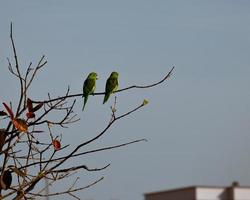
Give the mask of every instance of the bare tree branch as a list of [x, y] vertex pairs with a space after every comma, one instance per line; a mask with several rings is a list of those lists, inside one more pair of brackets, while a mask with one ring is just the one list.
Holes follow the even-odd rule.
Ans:
[[[154, 87], [162, 83], [168, 79], [171, 75], [175, 67], [173, 66], [171, 69], [164, 78], [157, 82], [152, 84], [146, 85], [134, 85], [121, 89], [118, 90], [113, 93], [118, 93], [127, 90], [134, 89], [144, 89]], [[35, 103], [47, 103], [56, 101], [67, 98], [80, 97], [82, 97], [83, 94], [81, 93], [77, 93], [79, 94], [75, 94], [63, 96], [57, 98], [41, 101], [32, 101]], [[91, 94], [94, 96], [97, 95], [105, 95], [105, 92], [100, 92], [99, 93], [95, 93]]]
[[[139, 110], [149, 102], [146, 100], [129, 110], [117, 116], [117, 97], [111, 108], [111, 119], [102, 130], [86, 141], [79, 141], [75, 144], [65, 144], [64, 139], [64, 134], [58, 134], [58, 130], [64, 128], [68, 128], [74, 123], [80, 120], [77, 116], [75, 109], [75, 105], [77, 98], [82, 98], [83, 93], [71, 94], [69, 86], [65, 93], [53, 99], [49, 93], [47, 99], [43, 100], [34, 100], [29, 96], [31, 87], [42, 68], [46, 66], [47, 62], [43, 54], [35, 66], [31, 61], [26, 68], [21, 69], [18, 58], [13, 33], [12, 22], [10, 28], [10, 33], [11, 47], [13, 54], [13, 59], [6, 58], [9, 71], [18, 81], [20, 89], [17, 100], [12, 99], [7, 103], [3, 102], [5, 110], [0, 112], [1, 127], [0, 134], [0, 153], [3, 157], [0, 169], [0, 199], [34, 199], [37, 197], [44, 197], [66, 195], [75, 199], [81, 199], [74, 193], [93, 186], [102, 180], [103, 177], [91, 183], [84, 187], [80, 187], [76, 184], [79, 178], [73, 178], [80, 170], [84, 170], [89, 173], [92, 172], [103, 171], [111, 165], [109, 163], [103, 167], [97, 166], [92, 168], [88, 167], [87, 159], [85, 164], [81, 163], [76, 166], [69, 162], [70, 159], [79, 158], [84, 155], [111, 150], [142, 142], [146, 142], [146, 139], [139, 139], [119, 144], [95, 148], [91, 150], [83, 150], [85, 146], [93, 144], [95, 141], [100, 140], [102, 136], [107, 135], [108, 131], [113, 124]], [[162, 79], [151, 84], [141, 85], [133, 85], [116, 91], [115, 93], [123, 92], [132, 89], [142, 89], [151, 88], [161, 84], [169, 78], [175, 68], [173, 67]], [[62, 191], [46, 194], [42, 194], [50, 185], [57, 184], [62, 181], [76, 179], [69, 187]], [[12, 182], [4, 177], [4, 173], [8, 172], [13, 181], [9, 186], [5, 183]], [[43, 180], [47, 180], [48, 185], [44, 186], [39, 183]], [[106, 92], [97, 92], [92, 95], [104, 95]]]

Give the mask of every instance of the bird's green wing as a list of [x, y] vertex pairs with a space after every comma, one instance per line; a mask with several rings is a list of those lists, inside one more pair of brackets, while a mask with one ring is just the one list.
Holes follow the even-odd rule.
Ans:
[[105, 101], [106, 103], [112, 93], [117, 90], [118, 86], [118, 79], [116, 78], [111, 77], [109, 78], [108, 79], [106, 83], [105, 94], [103, 102], [104, 105]]
[[88, 99], [88, 96], [94, 92], [96, 86], [95, 81], [95, 79], [93, 79], [87, 78], [84, 82], [83, 90], [84, 104], [82, 110], [84, 110], [86, 104]]
[[95, 79], [91, 79], [87, 78], [84, 82], [83, 92], [83, 96], [86, 97], [88, 95], [92, 94], [94, 92], [96, 83], [94, 82], [96, 82]]

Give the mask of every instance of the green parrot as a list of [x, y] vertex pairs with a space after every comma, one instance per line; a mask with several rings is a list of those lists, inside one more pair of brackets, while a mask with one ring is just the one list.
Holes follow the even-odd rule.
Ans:
[[83, 111], [87, 102], [88, 98], [89, 95], [94, 93], [96, 86], [96, 81], [98, 78], [98, 77], [97, 73], [93, 72], [91, 72], [88, 76], [84, 82], [83, 87], [83, 93], [82, 97], [84, 97], [84, 104], [82, 110]]
[[107, 80], [106, 83], [105, 94], [103, 102], [104, 105], [105, 101], [106, 103], [112, 93], [116, 91], [118, 87], [118, 76], [119, 76], [118, 72], [112, 72], [110, 76]]

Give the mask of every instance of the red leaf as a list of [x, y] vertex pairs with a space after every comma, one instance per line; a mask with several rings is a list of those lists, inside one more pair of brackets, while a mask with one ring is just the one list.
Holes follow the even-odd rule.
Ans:
[[35, 112], [40, 109], [43, 105], [43, 103], [39, 103], [39, 104], [35, 106], [32, 110], [34, 112]]
[[14, 118], [13, 120], [12, 118], [12, 122], [16, 129], [21, 132], [27, 132], [28, 130], [28, 126], [25, 120], [23, 119], [18, 118]]
[[27, 111], [26, 116], [28, 119], [36, 117], [34, 116], [36, 115], [32, 112], [28, 112]]
[[28, 98], [27, 101], [27, 107], [29, 112], [32, 112], [33, 110], [32, 100]]
[[9, 115], [12, 120], [14, 118], [14, 114], [10, 107], [5, 103], [3, 101], [3, 104]]
[[54, 147], [55, 150], [59, 150], [61, 148], [61, 144], [60, 141], [55, 139], [55, 140], [52, 141], [52, 143]]

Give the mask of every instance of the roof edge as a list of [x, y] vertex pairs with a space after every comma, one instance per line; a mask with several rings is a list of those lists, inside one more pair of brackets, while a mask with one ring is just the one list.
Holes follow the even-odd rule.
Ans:
[[194, 186], [190, 186], [178, 188], [163, 190], [153, 192], [145, 193], [144, 192], [144, 196], [153, 195], [164, 193], [168, 193], [173, 192], [184, 190], [196, 190], [197, 188], [208, 189], [227, 189], [229, 188], [250, 189], [250, 186], [213, 186], [197, 185], [192, 185]]

